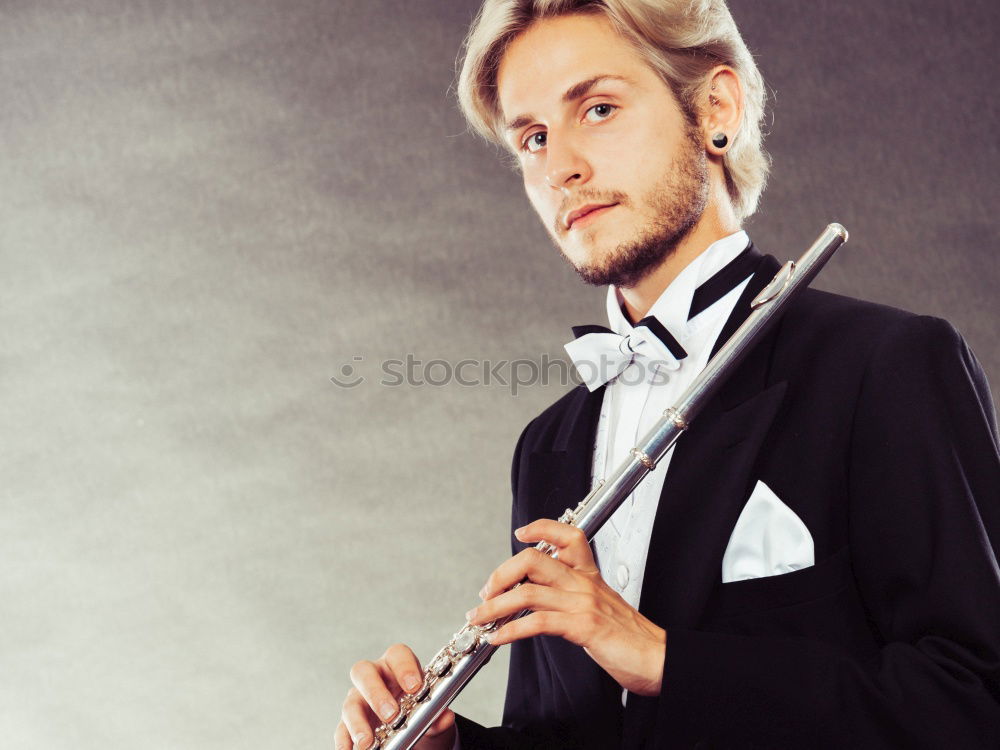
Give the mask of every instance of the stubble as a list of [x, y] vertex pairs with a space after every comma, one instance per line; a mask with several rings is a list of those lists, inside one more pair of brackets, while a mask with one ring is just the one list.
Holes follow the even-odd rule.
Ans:
[[[620, 243], [593, 264], [579, 266], [569, 261], [586, 284], [598, 286], [612, 284], [622, 288], [632, 288], [663, 263], [698, 222], [707, 205], [709, 190], [707, 158], [697, 128], [687, 127], [684, 150], [672, 163], [663, 180], [642, 197], [642, 204], [654, 217], [636, 236]], [[609, 193], [604, 200], [632, 206], [629, 196], [621, 193]]]

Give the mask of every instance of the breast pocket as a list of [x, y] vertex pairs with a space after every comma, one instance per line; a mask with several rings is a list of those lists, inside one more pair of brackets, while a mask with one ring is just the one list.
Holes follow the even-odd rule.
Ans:
[[709, 609], [711, 619], [737, 616], [745, 613], [765, 611], [816, 600], [836, 594], [850, 585], [853, 577], [850, 561], [849, 549], [846, 545], [829, 557], [809, 567], [780, 575], [769, 576], [718, 584]]

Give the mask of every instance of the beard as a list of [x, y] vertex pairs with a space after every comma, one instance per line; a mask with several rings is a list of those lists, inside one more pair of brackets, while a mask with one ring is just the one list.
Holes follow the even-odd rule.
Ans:
[[[617, 287], [628, 288], [633, 287], [654, 270], [675, 251], [678, 245], [698, 222], [708, 202], [709, 184], [707, 160], [697, 128], [687, 127], [681, 154], [674, 159], [665, 177], [641, 198], [641, 204], [649, 209], [654, 218], [636, 237], [623, 242], [592, 264], [578, 265], [570, 262], [580, 277], [588, 284], [598, 286], [613, 284]], [[600, 202], [617, 203], [627, 207], [633, 204], [625, 193], [612, 192], [601, 196], [589, 196]]]

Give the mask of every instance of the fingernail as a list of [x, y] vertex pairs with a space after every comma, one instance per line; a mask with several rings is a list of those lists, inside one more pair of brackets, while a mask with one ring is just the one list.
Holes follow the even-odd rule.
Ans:
[[480, 591], [478, 596], [483, 600], [487, 599], [486, 598], [487, 593], [487, 589], [485, 585], [484, 586]]
[[515, 528], [514, 534], [517, 538], [521, 538], [522, 535], [525, 527], [520, 527], [516, 529]]
[[477, 610], [477, 608], [473, 608], [467, 612], [465, 616], [466, 616], [467, 622], [472, 622]]
[[379, 713], [383, 721], [388, 721], [396, 714], [397, 708], [393, 703], [387, 701], [380, 706]]
[[371, 740], [368, 735], [362, 734], [358, 736], [357, 741], [358, 746], [362, 748], [367, 748], [371, 745]]
[[416, 690], [420, 686], [421, 682], [419, 678], [414, 675], [410, 674], [403, 678], [404, 687], [407, 691], [412, 692]]

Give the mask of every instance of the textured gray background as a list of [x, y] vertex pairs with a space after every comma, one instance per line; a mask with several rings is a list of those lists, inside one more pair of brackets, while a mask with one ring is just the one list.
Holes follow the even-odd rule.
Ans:
[[[510, 359], [558, 355], [572, 324], [602, 320], [603, 291], [583, 287], [550, 245], [512, 174], [465, 128], [449, 91], [457, 48], [475, 8], [474, 2], [266, 0], [6, 0], [0, 4], [0, 255], [3, 277], [0, 354], [0, 734], [4, 748], [330, 748], [350, 663], [404, 639], [428, 656], [457, 627], [486, 575], [507, 553], [509, 455], [521, 426], [566, 386], [527, 387], [515, 396], [503, 385], [388, 388], [377, 383], [383, 357]], [[828, 220], [844, 222], [853, 238], [818, 281], [822, 287], [948, 318], [966, 335], [995, 384], [999, 384], [997, 222], [996, 3], [745, 1], [732, 7], [775, 95], [768, 143], [776, 165], [760, 214], [748, 227], [759, 246], [783, 258], [796, 256]], [[505, 668], [496, 663], [460, 698], [460, 708], [486, 723], [498, 719]], [[330, 383], [345, 363], [368, 380], [351, 390]]]

